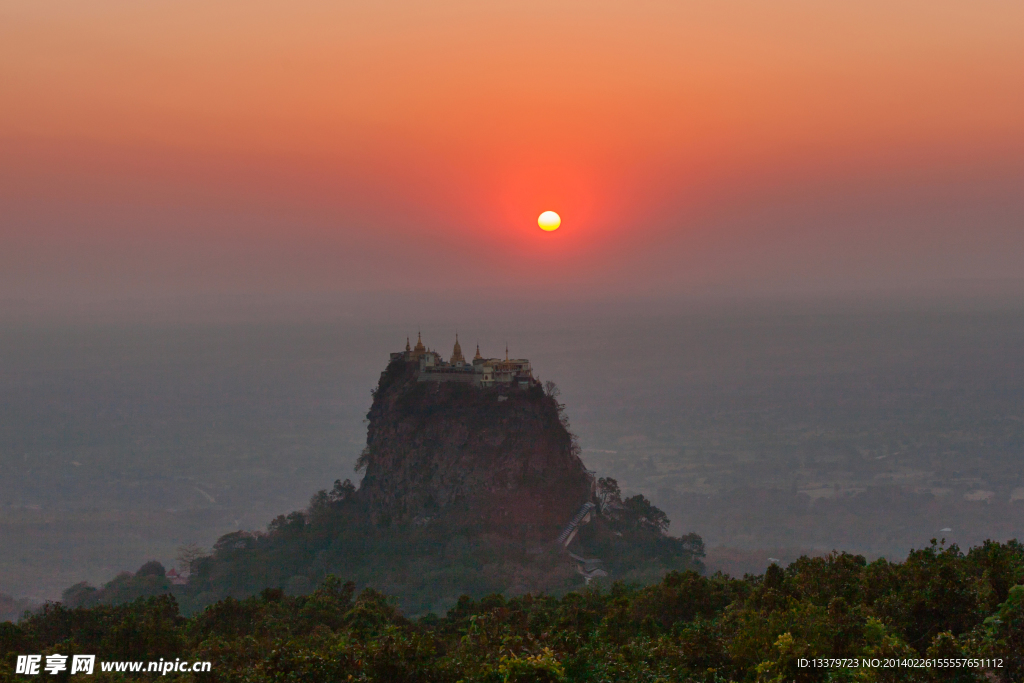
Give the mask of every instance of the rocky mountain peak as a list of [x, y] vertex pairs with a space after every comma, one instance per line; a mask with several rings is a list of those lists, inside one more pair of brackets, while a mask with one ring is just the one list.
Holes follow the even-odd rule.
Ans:
[[538, 385], [481, 387], [463, 383], [418, 381], [417, 365], [397, 357], [381, 375], [369, 414], [367, 446], [359, 462], [366, 470], [358, 495], [379, 522], [425, 520], [442, 516], [467, 515], [499, 532], [527, 537], [553, 538], [559, 527], [593, 497], [594, 479], [581, 462], [574, 439], [567, 429], [561, 406]]

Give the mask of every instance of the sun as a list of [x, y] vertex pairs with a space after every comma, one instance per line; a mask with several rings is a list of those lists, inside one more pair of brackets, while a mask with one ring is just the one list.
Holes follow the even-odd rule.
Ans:
[[553, 231], [559, 228], [561, 221], [560, 216], [553, 211], [545, 211], [538, 217], [538, 226], [545, 231]]

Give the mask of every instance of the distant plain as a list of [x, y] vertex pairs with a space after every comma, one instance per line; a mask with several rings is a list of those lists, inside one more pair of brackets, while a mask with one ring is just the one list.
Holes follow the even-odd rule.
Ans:
[[103, 582], [152, 558], [173, 565], [177, 546], [194, 541], [208, 548], [218, 536], [235, 529], [261, 529], [278, 514], [303, 507], [314, 492], [344, 478], [359, 479], [352, 466], [363, 446], [371, 391], [389, 356], [422, 326], [425, 343], [449, 354], [457, 327], [464, 350], [500, 356], [507, 340], [512, 355], [529, 357], [540, 379], [556, 381], [589, 468], [618, 479], [625, 493], [643, 492], [672, 518], [671, 533], [701, 533], [709, 549], [709, 569], [761, 572], [769, 560], [839, 549], [896, 559], [938, 537], [962, 545], [1019, 537], [1024, 519], [1024, 315], [1019, 308], [853, 307], [649, 307], [532, 312], [525, 306], [476, 306], [435, 315], [330, 313], [225, 321], [129, 318], [9, 319], [0, 331], [0, 592], [39, 600], [59, 598], [61, 590], [78, 581]]

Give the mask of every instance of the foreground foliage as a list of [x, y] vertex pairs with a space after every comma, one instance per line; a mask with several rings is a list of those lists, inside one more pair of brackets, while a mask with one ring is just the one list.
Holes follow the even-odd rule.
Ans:
[[[1015, 541], [1004, 544], [988, 542], [967, 552], [937, 544], [911, 553], [903, 564], [846, 554], [801, 559], [784, 569], [773, 564], [764, 575], [734, 579], [720, 574], [706, 578], [692, 571], [668, 573], [660, 583], [640, 588], [617, 583], [608, 590], [573, 591], [560, 598], [544, 596], [461, 598], [445, 617], [405, 618], [385, 595], [329, 576], [309, 595], [292, 597], [275, 588], [245, 599], [226, 598], [190, 618], [180, 617], [174, 596], [164, 594], [126, 604], [71, 608], [55, 603], [15, 624], [0, 624], [0, 680], [14, 680], [14, 655], [27, 653], [96, 654], [100, 660], [208, 659], [214, 666], [209, 674], [178, 674], [177, 678], [228, 681], [540, 682], [545, 681], [965, 681], [1024, 680], [1024, 547]], [[1003, 668], [977, 669], [897, 668], [800, 668], [798, 660], [817, 657], [898, 659], [971, 657], [1002, 660]], [[117, 680], [116, 675], [97, 672], [95, 680]]]

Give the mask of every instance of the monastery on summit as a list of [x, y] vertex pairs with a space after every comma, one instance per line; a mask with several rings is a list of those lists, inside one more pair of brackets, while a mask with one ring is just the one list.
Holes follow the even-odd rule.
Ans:
[[466, 361], [456, 334], [455, 344], [450, 359], [446, 362], [439, 353], [425, 347], [419, 334], [416, 346], [411, 348], [408, 338], [405, 351], [389, 354], [392, 361], [400, 360], [410, 363], [418, 363], [418, 382], [465, 382], [479, 387], [508, 386], [526, 389], [540, 382], [533, 377], [530, 361], [526, 359], [509, 359], [507, 347], [504, 360], [497, 358], [483, 358], [477, 344], [476, 354], [472, 361]]

